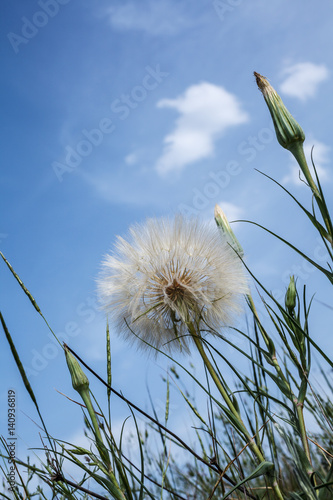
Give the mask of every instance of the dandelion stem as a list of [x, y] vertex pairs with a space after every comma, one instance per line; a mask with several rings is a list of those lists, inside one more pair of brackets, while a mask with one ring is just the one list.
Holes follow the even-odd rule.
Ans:
[[[213, 380], [223, 399], [235, 418], [234, 422], [237, 423], [238, 429], [244, 436], [249, 445], [250, 448], [259, 461], [261, 463], [265, 462], [265, 458], [257, 445], [245, 426], [240, 414], [231, 400], [220, 379], [209, 359], [203, 347], [201, 338], [197, 333], [193, 323], [189, 322], [188, 325], [189, 333], [191, 334], [197, 348], [201, 357]], [[277, 499], [283, 500], [283, 497], [274, 475], [270, 480]]]
[[[259, 449], [248, 432], [242, 420], [240, 415], [235, 406], [232, 402], [220, 379], [210, 361], [202, 345], [202, 341], [195, 331], [194, 325], [189, 324], [189, 329], [198, 350], [202, 358], [204, 363], [208, 370], [212, 378], [224, 401], [238, 422], [238, 430], [250, 441], [249, 445], [256, 455], [259, 460], [261, 461], [265, 460]], [[251, 440], [252, 442], [254, 446], [251, 445]]]

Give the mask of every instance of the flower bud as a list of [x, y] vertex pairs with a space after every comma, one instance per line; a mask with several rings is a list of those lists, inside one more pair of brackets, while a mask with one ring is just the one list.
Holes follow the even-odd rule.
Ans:
[[[90, 417], [95, 438], [96, 446], [100, 454], [100, 456], [107, 468], [113, 484], [120, 490], [120, 488], [112, 471], [109, 454], [103, 442], [100, 430], [100, 424], [96, 416], [91, 400], [89, 389], [89, 381], [77, 360], [70, 352], [67, 345], [64, 343], [64, 348], [67, 364], [71, 375], [73, 388], [79, 393], [84, 403]], [[115, 498], [126, 498], [123, 496], [118, 496]]]
[[228, 242], [237, 253], [241, 257], [243, 257], [244, 253], [243, 249], [231, 228], [227, 218], [220, 206], [216, 204], [214, 212], [214, 216], [216, 223], [221, 229], [225, 236]]
[[65, 354], [66, 358], [67, 365], [69, 369], [71, 375], [72, 383], [73, 388], [82, 396], [82, 392], [89, 391], [89, 381], [75, 357], [71, 354], [66, 345], [64, 345]]
[[280, 97], [265, 77], [255, 72], [254, 73], [257, 84], [264, 97], [269, 109], [274, 125], [277, 139], [281, 146], [289, 150], [293, 147], [294, 143], [304, 143], [305, 137], [303, 130], [287, 109], [282, 101]]
[[287, 310], [290, 315], [292, 314], [295, 308], [296, 304], [296, 295], [297, 295], [295, 283], [294, 279], [294, 275], [290, 276], [290, 281], [285, 297], [285, 305]]

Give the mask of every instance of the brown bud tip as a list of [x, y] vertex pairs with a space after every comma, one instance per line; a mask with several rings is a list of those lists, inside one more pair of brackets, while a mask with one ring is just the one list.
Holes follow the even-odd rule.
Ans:
[[255, 76], [258, 87], [262, 92], [270, 85], [266, 77], [263, 76], [256, 72], [254, 72], [254, 76]]
[[302, 144], [304, 142], [305, 136], [302, 129], [284, 105], [280, 97], [268, 81], [267, 78], [255, 72], [254, 73], [258, 87], [262, 93], [270, 112], [274, 125], [278, 141], [281, 146], [292, 151], [296, 143]]

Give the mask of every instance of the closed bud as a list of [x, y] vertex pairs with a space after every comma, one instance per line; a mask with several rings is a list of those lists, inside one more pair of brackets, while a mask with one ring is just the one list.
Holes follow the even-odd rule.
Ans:
[[[274, 125], [277, 139], [281, 146], [288, 150], [293, 154], [301, 169], [309, 186], [316, 198], [321, 211], [323, 214], [323, 209], [321, 195], [317, 186], [312, 176], [307, 163], [304, 152], [303, 144], [305, 137], [303, 130], [284, 105], [280, 97], [264, 76], [254, 72], [258, 86], [262, 93], [268, 106]], [[326, 217], [325, 212], [323, 217]]]
[[69, 369], [71, 375], [72, 383], [73, 388], [82, 396], [82, 392], [89, 391], [89, 381], [75, 357], [71, 354], [66, 345], [64, 343], [64, 347], [67, 365]]
[[257, 84], [264, 97], [269, 109], [274, 125], [277, 139], [281, 146], [289, 150], [292, 150], [295, 143], [304, 143], [305, 137], [303, 130], [287, 109], [280, 97], [265, 77], [258, 73], [254, 72]]
[[244, 256], [244, 251], [230, 226], [230, 225], [226, 216], [222, 210], [219, 205], [215, 204], [214, 217], [217, 225], [221, 229], [225, 236], [228, 242], [241, 258]]
[[295, 308], [296, 304], [296, 297], [297, 295], [296, 288], [293, 274], [290, 278], [290, 282], [285, 296], [285, 305], [287, 310], [290, 315], [292, 314]]

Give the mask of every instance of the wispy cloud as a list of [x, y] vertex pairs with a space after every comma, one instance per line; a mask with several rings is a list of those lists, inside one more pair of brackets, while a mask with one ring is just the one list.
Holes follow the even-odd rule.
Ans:
[[[329, 175], [328, 171], [326, 167], [330, 162], [329, 153], [331, 148], [325, 144], [314, 139], [310, 138], [304, 146], [304, 150], [307, 161], [311, 172], [315, 179], [315, 176], [312, 165], [311, 158], [311, 150], [314, 145], [313, 153], [313, 157], [316, 169], [321, 182], [322, 183], [329, 179]], [[286, 183], [293, 184], [299, 186], [304, 185], [301, 179], [305, 180], [304, 177], [300, 171], [298, 164], [294, 160], [290, 166], [290, 172], [283, 178], [282, 183]]]
[[125, 164], [130, 166], [135, 165], [138, 161], [138, 153], [136, 152], [132, 152], [134, 153], [130, 153], [124, 158]]
[[108, 9], [108, 13], [112, 27], [119, 30], [132, 30], [143, 31], [150, 35], [156, 36], [163, 35], [174, 35], [193, 23], [185, 13], [183, 4], [169, 1], [171, 0], [162, 0], [158, 2], [151, 0], [140, 3], [132, 1], [117, 6], [113, 6]]
[[290, 96], [295, 97], [303, 101], [314, 96], [317, 92], [319, 84], [328, 78], [329, 72], [325, 65], [319, 65], [309, 62], [305, 62], [287, 66], [282, 73], [285, 79], [280, 86], [281, 92]]
[[174, 99], [163, 99], [156, 104], [160, 108], [175, 108], [180, 115], [175, 124], [173, 131], [164, 138], [164, 149], [156, 164], [156, 170], [162, 175], [174, 171], [180, 171], [188, 165], [204, 158], [211, 156], [214, 152], [214, 142], [227, 128], [244, 123], [248, 120], [248, 115], [242, 108], [237, 98], [222, 87], [205, 82], [190, 86], [181, 96]]

